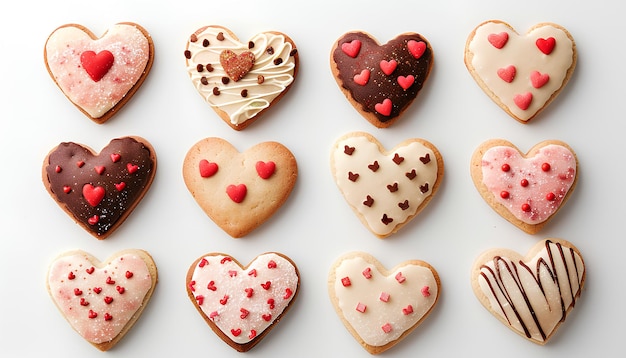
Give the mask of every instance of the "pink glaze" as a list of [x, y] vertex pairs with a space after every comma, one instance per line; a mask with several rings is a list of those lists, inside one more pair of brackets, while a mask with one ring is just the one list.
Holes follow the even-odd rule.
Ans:
[[557, 211], [575, 180], [577, 167], [575, 155], [568, 148], [558, 145], [547, 145], [539, 150], [533, 157], [525, 158], [515, 149], [507, 146], [497, 146], [486, 151], [482, 159], [482, 165], [483, 183], [499, 203], [503, 205], [518, 219], [529, 224], [536, 224], [545, 221]]

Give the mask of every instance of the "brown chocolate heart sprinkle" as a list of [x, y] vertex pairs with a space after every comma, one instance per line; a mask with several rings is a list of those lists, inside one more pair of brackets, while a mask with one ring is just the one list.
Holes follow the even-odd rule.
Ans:
[[230, 81], [229, 77], [222, 77], [221, 82], [222, 80], [222, 83], [226, 85], [226, 83], [227, 85]]
[[248, 49], [250, 49], [254, 48], [255, 45], [253, 41], [249, 41], [248, 44]]
[[264, 81], [264, 76], [262, 75], [258, 75], [257, 78], [257, 82], [258, 84], [262, 84]]
[[420, 191], [423, 193], [425, 193], [429, 191], [429, 187], [428, 183], [424, 183], [426, 184], [420, 186]]
[[223, 32], [219, 32], [217, 35], [217, 40], [222, 41], [225, 39]]
[[187, 50], [185, 50], [184, 54], [185, 58], [190, 59], [191, 59], [191, 51]]
[[248, 94], [248, 90], [247, 89], [243, 89], [241, 92], [241, 97], [245, 98], [245, 96], [246, 98]]
[[210, 43], [208, 39], [204, 39], [202, 45], [203, 47], [207, 47], [211, 44]]
[[354, 173], [350, 172], [348, 174], [348, 179], [353, 182], [354, 182], [359, 178], [359, 174], [358, 173]]
[[214, 87], [213, 89], [213, 93], [215, 96], [219, 96], [220, 95], [220, 91], [218, 87]]
[[266, 52], [270, 55], [274, 54], [274, 50], [273, 47], [268, 47], [266, 50]]
[[204, 66], [202, 64], [198, 64], [197, 67], [197, 72], [201, 73], [202, 72], [204, 71]]
[[350, 147], [347, 145], [345, 145], [344, 148], [344, 153], [348, 155], [352, 155], [355, 150], [355, 147]]
[[208, 85], [208, 81], [206, 77], [202, 76], [200, 82], [204, 85]]

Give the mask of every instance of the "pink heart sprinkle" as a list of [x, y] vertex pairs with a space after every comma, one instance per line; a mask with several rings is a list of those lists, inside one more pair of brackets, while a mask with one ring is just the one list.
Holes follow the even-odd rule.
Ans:
[[544, 86], [549, 80], [549, 75], [547, 74], [543, 74], [538, 71], [532, 71], [530, 74], [530, 78], [532, 86], [535, 88], [540, 88]]
[[510, 83], [514, 80], [516, 73], [516, 67], [512, 65], [502, 68], [498, 69], [497, 72], [498, 76], [503, 80], [508, 83]]
[[426, 45], [425, 42], [421, 41], [410, 40], [407, 44], [407, 47], [410, 53], [414, 58], [419, 59], [424, 53], [426, 49]]
[[358, 84], [359, 85], [363, 86], [367, 84], [369, 80], [370, 76], [370, 71], [366, 69], [363, 69], [360, 74], [356, 74], [353, 78], [354, 82]]
[[357, 57], [361, 47], [361, 41], [357, 40], [352, 40], [354, 41], [343, 43], [341, 46], [342, 51], [347, 55], [350, 57], [355, 58]]
[[381, 103], [377, 103], [375, 106], [375, 110], [380, 114], [384, 116], [389, 116], [391, 113], [392, 107], [392, 103], [390, 99], [386, 99]]
[[532, 93], [528, 92], [523, 94], [518, 94], [514, 96], [514, 102], [520, 109], [524, 110], [528, 109], [532, 101], [533, 96]]
[[502, 49], [506, 44], [508, 41], [509, 36], [507, 32], [502, 32], [497, 34], [493, 33], [488, 35], [488, 40], [491, 45], [498, 49]]
[[415, 79], [413, 75], [412, 75], [405, 76], [398, 76], [397, 81], [398, 83], [405, 91], [413, 85]]
[[379, 65], [381, 69], [386, 75], [390, 75], [393, 73], [397, 66], [397, 62], [393, 59], [389, 61], [383, 60], [381, 60]]

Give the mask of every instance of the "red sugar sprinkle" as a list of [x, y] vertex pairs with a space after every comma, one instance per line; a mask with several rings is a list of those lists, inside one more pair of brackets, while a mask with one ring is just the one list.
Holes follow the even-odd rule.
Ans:
[[74, 290], [74, 294], [75, 296], [79, 296], [82, 295], [83, 291], [78, 288], [75, 288]]
[[510, 197], [510, 193], [507, 191], [501, 191], [500, 196], [503, 199], [508, 199]]
[[126, 271], [125, 275], [126, 279], [127, 277], [128, 279], [133, 277], [133, 273], [130, 271]]
[[270, 290], [269, 289], [271, 286], [271, 282], [269, 281], [264, 282], [266, 283], [261, 283], [261, 287], [266, 290]]
[[412, 305], [408, 304], [410, 305], [407, 305], [404, 309], [403, 307], [402, 311], [404, 315], [408, 315], [412, 313], [413, 313], [413, 309]]
[[421, 292], [424, 297], [428, 297], [430, 296], [429, 287], [430, 286], [424, 286], [421, 290]]
[[379, 296], [380, 301], [384, 302], [388, 302], [390, 298], [390, 294], [386, 292], [381, 292], [380, 297]]
[[263, 320], [268, 321], [270, 321], [272, 319], [272, 315], [270, 314], [263, 314], [262, 316]]
[[550, 171], [551, 167], [549, 163], [543, 163], [541, 167], [542, 171], [546, 172], [549, 171]]
[[396, 274], [395, 279], [399, 282], [397, 283], [402, 283], [406, 281], [406, 278], [403, 276], [402, 272], [398, 272], [398, 274]]
[[189, 282], [188, 286], [191, 291], [195, 291], [195, 286], [196, 282], [197, 281], [193, 280]]
[[556, 199], [556, 195], [553, 193], [551, 192], [546, 195], [546, 200], [550, 201], [554, 201]]
[[522, 210], [522, 211], [526, 212], [530, 212], [531, 211], [531, 207], [528, 203], [524, 203], [526, 204], [523, 204], [521, 208]]
[[277, 266], [276, 262], [272, 260], [271, 259], [268, 263], [267, 267], [270, 269], [276, 268]]
[[[196, 301], [197, 301], [198, 305], [202, 305], [204, 301], [204, 297], [203, 295], [199, 295], [195, 297]], [[212, 317], [211, 317], [209, 318], [214, 318]]]
[[367, 307], [366, 305], [360, 302], [359, 302], [356, 307], [355, 310], [361, 313], [364, 313]]
[[345, 277], [341, 279], [341, 282], [344, 287], [346, 287], [351, 286], [351, 282], [349, 277]]
[[215, 282], [214, 281], [210, 281], [207, 286], [207, 290], [208, 289], [212, 291], [216, 291], [217, 289], [215, 285]]
[[92, 310], [89, 310], [88, 317], [91, 319], [93, 319], [97, 317], [97, 313]]
[[363, 275], [366, 279], [370, 279], [372, 276], [371, 272], [371, 268], [370, 267], [366, 267], [368, 268], [364, 269], [362, 273]]
[[227, 262], [232, 261], [232, 258], [228, 257], [225, 257], [221, 259], [220, 263], [223, 264]]
[[248, 338], [251, 339], [255, 338], [257, 334], [256, 330], [252, 329], [254, 330], [251, 330], [249, 335]]
[[267, 301], [267, 305], [268, 304], [270, 309], [274, 309], [275, 307], [275, 300], [273, 298], [269, 298]]
[[520, 183], [521, 186], [523, 187], [527, 187], [529, 185], [529, 181], [526, 179], [522, 179]]
[[255, 291], [251, 288], [247, 288], [244, 290], [246, 293], [246, 297], [249, 298], [253, 296], [254, 292]]
[[241, 314], [240, 317], [241, 319], [245, 319], [249, 314], [250, 312], [244, 308], [241, 308], [240, 310]]
[[108, 313], [105, 313], [105, 318], [104, 316], [105, 321], [109, 321], [113, 319], [112, 315]]
[[123, 294], [125, 292], [125, 288], [121, 286], [116, 286], [116, 290], [117, 290], [119, 294]]
[[285, 291], [285, 295], [283, 297], [284, 299], [288, 299], [292, 296], [293, 292], [290, 288], [286, 288]]
[[389, 323], [387, 323], [381, 327], [384, 332], [387, 333], [391, 332], [392, 328], [391, 324]]
[[199, 267], [201, 267], [201, 268], [205, 266], [209, 263], [206, 259], [203, 258], [199, 263]]
[[56, 165], [58, 166], [55, 167], [55, 171], [56, 173], [60, 173], [62, 170], [61, 166]]
[[93, 266], [87, 269], [86, 268], [86, 272], [89, 274], [92, 274], [94, 272], [95, 268]]
[[68, 275], [68, 279], [71, 280], [75, 279], [75, 276], [73, 272], [70, 272]]
[[501, 170], [504, 172], [507, 172], [511, 170], [510, 165], [505, 163], [501, 166]]
[[108, 278], [107, 276], [106, 283], [109, 284], [115, 284], [115, 281], [111, 279], [110, 275]]
[[236, 337], [240, 335], [241, 333], [241, 329], [231, 329], [231, 331], [232, 335]]
[[220, 304], [225, 305], [227, 304], [229, 297], [228, 295], [224, 295], [224, 297], [223, 298], [219, 300]]

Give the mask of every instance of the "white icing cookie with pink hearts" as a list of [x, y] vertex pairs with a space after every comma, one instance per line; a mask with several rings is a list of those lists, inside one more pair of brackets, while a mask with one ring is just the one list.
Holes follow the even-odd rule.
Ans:
[[570, 196], [576, 186], [578, 175], [578, 162], [574, 151], [564, 142], [553, 140], [540, 142], [525, 154], [510, 142], [499, 139], [485, 141], [476, 149], [471, 160], [471, 174], [474, 184], [485, 201], [499, 214], [517, 227], [530, 234], [538, 233], [560, 209]]
[[223, 230], [234, 238], [243, 237], [261, 225], [273, 215], [288, 198], [296, 182], [298, 171], [296, 159], [289, 149], [277, 142], [261, 142], [240, 153], [232, 144], [221, 138], [212, 137], [201, 140], [191, 147], [183, 162], [183, 178], [188, 189], [202, 210]]
[[344, 255], [335, 261], [329, 273], [328, 288], [332, 303], [339, 317], [348, 330], [361, 345], [371, 354], [382, 353], [402, 340], [418, 326], [431, 312], [438, 301], [440, 294], [440, 279], [435, 269], [426, 262], [418, 260], [410, 260], [399, 264], [391, 270], [387, 270], [376, 258], [364, 252], [353, 252]]
[[384, 238], [390, 236], [414, 218], [427, 205], [438, 190], [443, 176], [444, 168], [442, 156], [434, 145], [424, 139], [414, 138], [404, 141], [388, 152], [378, 140], [369, 134], [361, 132], [353, 132], [340, 137], [335, 143], [331, 151], [331, 171], [338, 187], [347, 202], [365, 226], [377, 237]]
[[243, 352], [250, 350], [264, 338], [276, 325], [288, 311], [298, 296], [300, 281], [298, 269], [293, 261], [283, 254], [270, 252], [258, 256], [245, 267], [230, 255], [218, 253], [210, 253], [199, 258], [190, 266], [187, 276], [187, 293], [195, 307], [211, 328], [222, 340], [238, 351]]
[[468, 37], [465, 49], [465, 64], [474, 79], [487, 95], [513, 118], [522, 123], [527, 123], [552, 102], [565, 86], [571, 77], [577, 62], [577, 53], [574, 39], [566, 29], [559, 25], [551, 23], [541, 23], [534, 26], [524, 35], [520, 35], [507, 23], [496, 20], [484, 22], [475, 28]]
[[525, 257], [513, 251], [505, 249], [493, 249], [486, 252], [476, 259], [471, 276], [473, 290], [480, 303], [505, 325], [521, 336], [535, 343], [543, 345], [552, 337], [574, 307], [582, 291], [585, 282], [586, 268], [580, 252], [574, 245], [567, 241], [559, 239], [545, 239], [535, 245]]
[[202, 97], [221, 118], [226, 123], [235, 130], [242, 130], [255, 121], [272, 106], [276, 104], [291, 87], [297, 75], [299, 62], [298, 51], [292, 39], [283, 33], [274, 31], [258, 33], [246, 42], [241, 42], [233, 32], [223, 26], [206, 26], [199, 29], [190, 36], [184, 53], [188, 72], [194, 87]]
[[79, 250], [66, 252], [55, 259], [50, 266], [47, 278], [47, 289], [56, 306], [73, 328], [77, 332], [87, 341], [102, 351], [109, 350], [130, 330], [142, 313], [149, 301], [157, 284], [157, 268], [151, 256], [145, 251], [132, 249], [118, 252], [103, 262], [88, 253]]
[[151, 69], [154, 58], [154, 44], [148, 32], [138, 24], [127, 22], [114, 25], [108, 29], [102, 37], [98, 38], [89, 30], [81, 25], [69, 24], [57, 28], [47, 39], [44, 50], [44, 60], [50, 76], [68, 99], [89, 118], [99, 124], [106, 122], [122, 108], [141, 86]]

